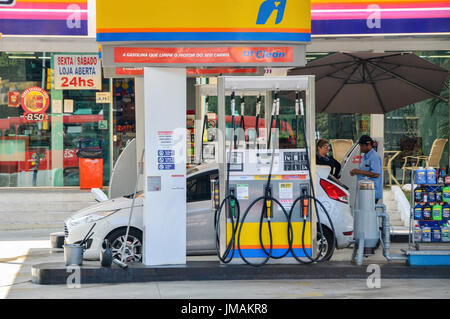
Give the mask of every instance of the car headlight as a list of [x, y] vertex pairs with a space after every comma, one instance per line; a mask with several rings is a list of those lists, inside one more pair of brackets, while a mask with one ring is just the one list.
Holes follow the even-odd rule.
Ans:
[[70, 222], [71, 226], [77, 226], [83, 224], [94, 222], [104, 218], [111, 215], [120, 210], [121, 209], [117, 209], [115, 210], [105, 211], [101, 211], [89, 214], [75, 219], [71, 219]]

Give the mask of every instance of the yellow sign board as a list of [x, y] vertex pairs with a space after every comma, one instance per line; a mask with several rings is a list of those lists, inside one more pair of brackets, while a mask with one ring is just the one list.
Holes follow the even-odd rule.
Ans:
[[311, 0], [223, 0], [219, 1], [203, 0], [190, 1], [182, 0], [147, 1], [129, 1], [125, 4], [118, 0], [97, 0], [97, 41], [102, 42], [140, 41], [151, 42], [288, 42], [310, 42], [311, 26]]

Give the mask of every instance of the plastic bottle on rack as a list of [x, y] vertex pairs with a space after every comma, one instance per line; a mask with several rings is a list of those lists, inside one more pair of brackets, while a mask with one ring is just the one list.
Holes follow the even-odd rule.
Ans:
[[434, 189], [430, 189], [427, 193], [427, 201], [430, 202], [434, 202], [438, 201], [436, 199], [436, 193]]
[[436, 202], [442, 202], [443, 200], [442, 189], [440, 186], [435, 192], [435, 196]]
[[424, 186], [422, 186], [423, 202], [429, 202], [428, 195], [428, 191], [426, 187]]
[[419, 167], [416, 171], [416, 183], [419, 184], [426, 184], [427, 182], [427, 171], [423, 167]]
[[426, 171], [427, 173], [426, 172], [427, 178], [426, 176], [427, 182], [427, 184], [436, 184], [437, 182], [437, 178], [436, 169], [435, 169], [432, 167], [428, 167]]
[[447, 224], [443, 224], [445, 225], [442, 225], [441, 232], [442, 242], [450, 242], [450, 228]]
[[442, 220], [446, 222], [450, 220], [450, 203], [444, 203], [442, 209]]
[[422, 239], [422, 230], [419, 225], [415, 225], [414, 230], [414, 242], [420, 242]]
[[436, 223], [436, 224], [432, 226], [431, 231], [431, 241], [434, 242], [440, 242], [441, 240], [441, 229], [440, 225]]
[[415, 207], [414, 208], [414, 220], [422, 220], [423, 218], [423, 211], [424, 205], [423, 207], [422, 203], [417, 203]]
[[447, 187], [442, 188], [443, 197], [443, 201], [448, 203], [449, 201], [450, 203], [450, 186], [445, 186]]
[[423, 211], [423, 220], [432, 220], [432, 206], [428, 203], [427, 202], [424, 206]]
[[443, 168], [441, 168], [437, 178], [437, 184], [444, 184], [445, 178], [445, 169]]
[[435, 221], [442, 221], [442, 205], [441, 207], [440, 203], [436, 203], [432, 208], [432, 219]]
[[425, 225], [422, 228], [422, 242], [431, 242], [431, 228], [429, 226]]
[[422, 202], [423, 200], [423, 194], [424, 196], [423, 190], [423, 186], [417, 185], [414, 191], [414, 198], [415, 202]]

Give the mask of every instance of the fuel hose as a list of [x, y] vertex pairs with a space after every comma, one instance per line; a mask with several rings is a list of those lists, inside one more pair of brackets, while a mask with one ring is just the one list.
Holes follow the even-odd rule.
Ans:
[[[270, 185], [272, 176], [274, 156], [275, 156], [275, 144], [274, 142], [271, 157], [271, 164], [267, 181], [264, 191], [264, 195], [252, 201], [244, 213], [239, 228], [237, 240], [237, 244], [240, 256], [243, 261], [250, 266], [259, 267], [265, 265], [271, 258], [276, 259], [280, 259], [286, 256], [290, 250], [290, 246], [282, 256], [273, 256], [273, 238], [271, 220], [273, 217], [273, 202], [275, 202], [282, 210], [288, 222], [288, 230], [291, 234], [292, 229], [289, 223], [289, 217], [287, 212], [278, 200], [272, 196]], [[259, 235], [260, 245], [263, 251], [266, 255], [262, 261], [257, 263], [249, 261], [244, 255], [241, 246], [241, 235], [247, 216], [253, 207], [260, 201], [263, 201], [263, 205], [261, 210], [259, 222]], [[279, 103], [278, 92], [276, 92], [274, 102], [273, 109], [271, 117], [269, 135], [267, 149], [270, 149], [272, 125], [275, 116], [277, 123], [279, 110]], [[264, 219], [267, 219], [267, 223], [270, 247], [268, 252], [264, 245], [262, 236], [263, 230]], [[275, 125], [275, 129], [277, 128], [277, 124]]]
[[[233, 144], [235, 149], [237, 140], [235, 122], [235, 92], [232, 92], [231, 97], [232, 126], [233, 132], [233, 139], [230, 143], [230, 150], [228, 156], [227, 165], [226, 192], [227, 196], [223, 199], [215, 213], [214, 219], [214, 223], [216, 238], [216, 252], [219, 259], [224, 263], [229, 263], [233, 259], [235, 252], [235, 236], [239, 226], [240, 214], [240, 209], [239, 202], [237, 198], [230, 188], [229, 182], [230, 172], [230, 163]], [[220, 218], [224, 208], [228, 211], [227, 219], [230, 219], [232, 224], [231, 233], [231, 238], [227, 245], [223, 254], [220, 253]]]
[[[291, 219], [296, 205], [299, 201], [301, 205], [300, 213], [304, 223], [302, 229], [302, 248], [305, 256], [309, 261], [301, 260], [295, 253], [293, 246], [293, 238], [292, 234], [288, 229], [288, 240], [291, 253], [294, 258], [299, 262], [303, 264], [311, 264], [317, 262], [323, 261], [322, 253], [324, 246], [319, 244], [319, 251], [316, 257], [309, 254], [305, 248], [305, 224], [307, 220], [307, 210], [304, 209], [305, 204], [309, 206], [309, 201], [315, 202], [314, 204], [317, 221], [321, 236], [321, 240], [325, 239], [318, 209], [318, 205], [326, 215], [332, 229], [333, 238], [332, 249], [331, 251], [334, 251], [336, 246], [336, 239], [334, 226], [328, 212], [320, 200], [316, 199], [315, 191], [311, 169], [309, 152], [305, 129], [306, 127], [306, 122], [304, 112], [303, 102], [298, 91], [296, 94], [296, 105], [300, 106], [303, 124], [302, 127], [302, 132], [305, 141], [306, 159], [308, 162], [308, 171], [310, 178], [311, 195], [303, 194], [296, 199], [294, 201], [289, 213], [289, 220], [288, 224], [291, 224]], [[298, 113], [298, 108], [296, 107], [296, 113]]]

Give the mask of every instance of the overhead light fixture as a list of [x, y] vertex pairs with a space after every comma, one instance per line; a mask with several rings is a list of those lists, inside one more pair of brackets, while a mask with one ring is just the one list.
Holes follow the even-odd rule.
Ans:
[[450, 55], [434, 55], [430, 56], [426, 56], [424, 57], [433, 58], [450, 58]]
[[12, 55], [14, 56], [8, 56], [9, 59], [36, 59], [36, 56], [32, 55], [34, 56], [29, 55], [31, 56], [16, 56]]
[[5, 52], [6, 54], [15, 55], [35, 55], [35, 52], [29, 52], [13, 51], [9, 51]]

